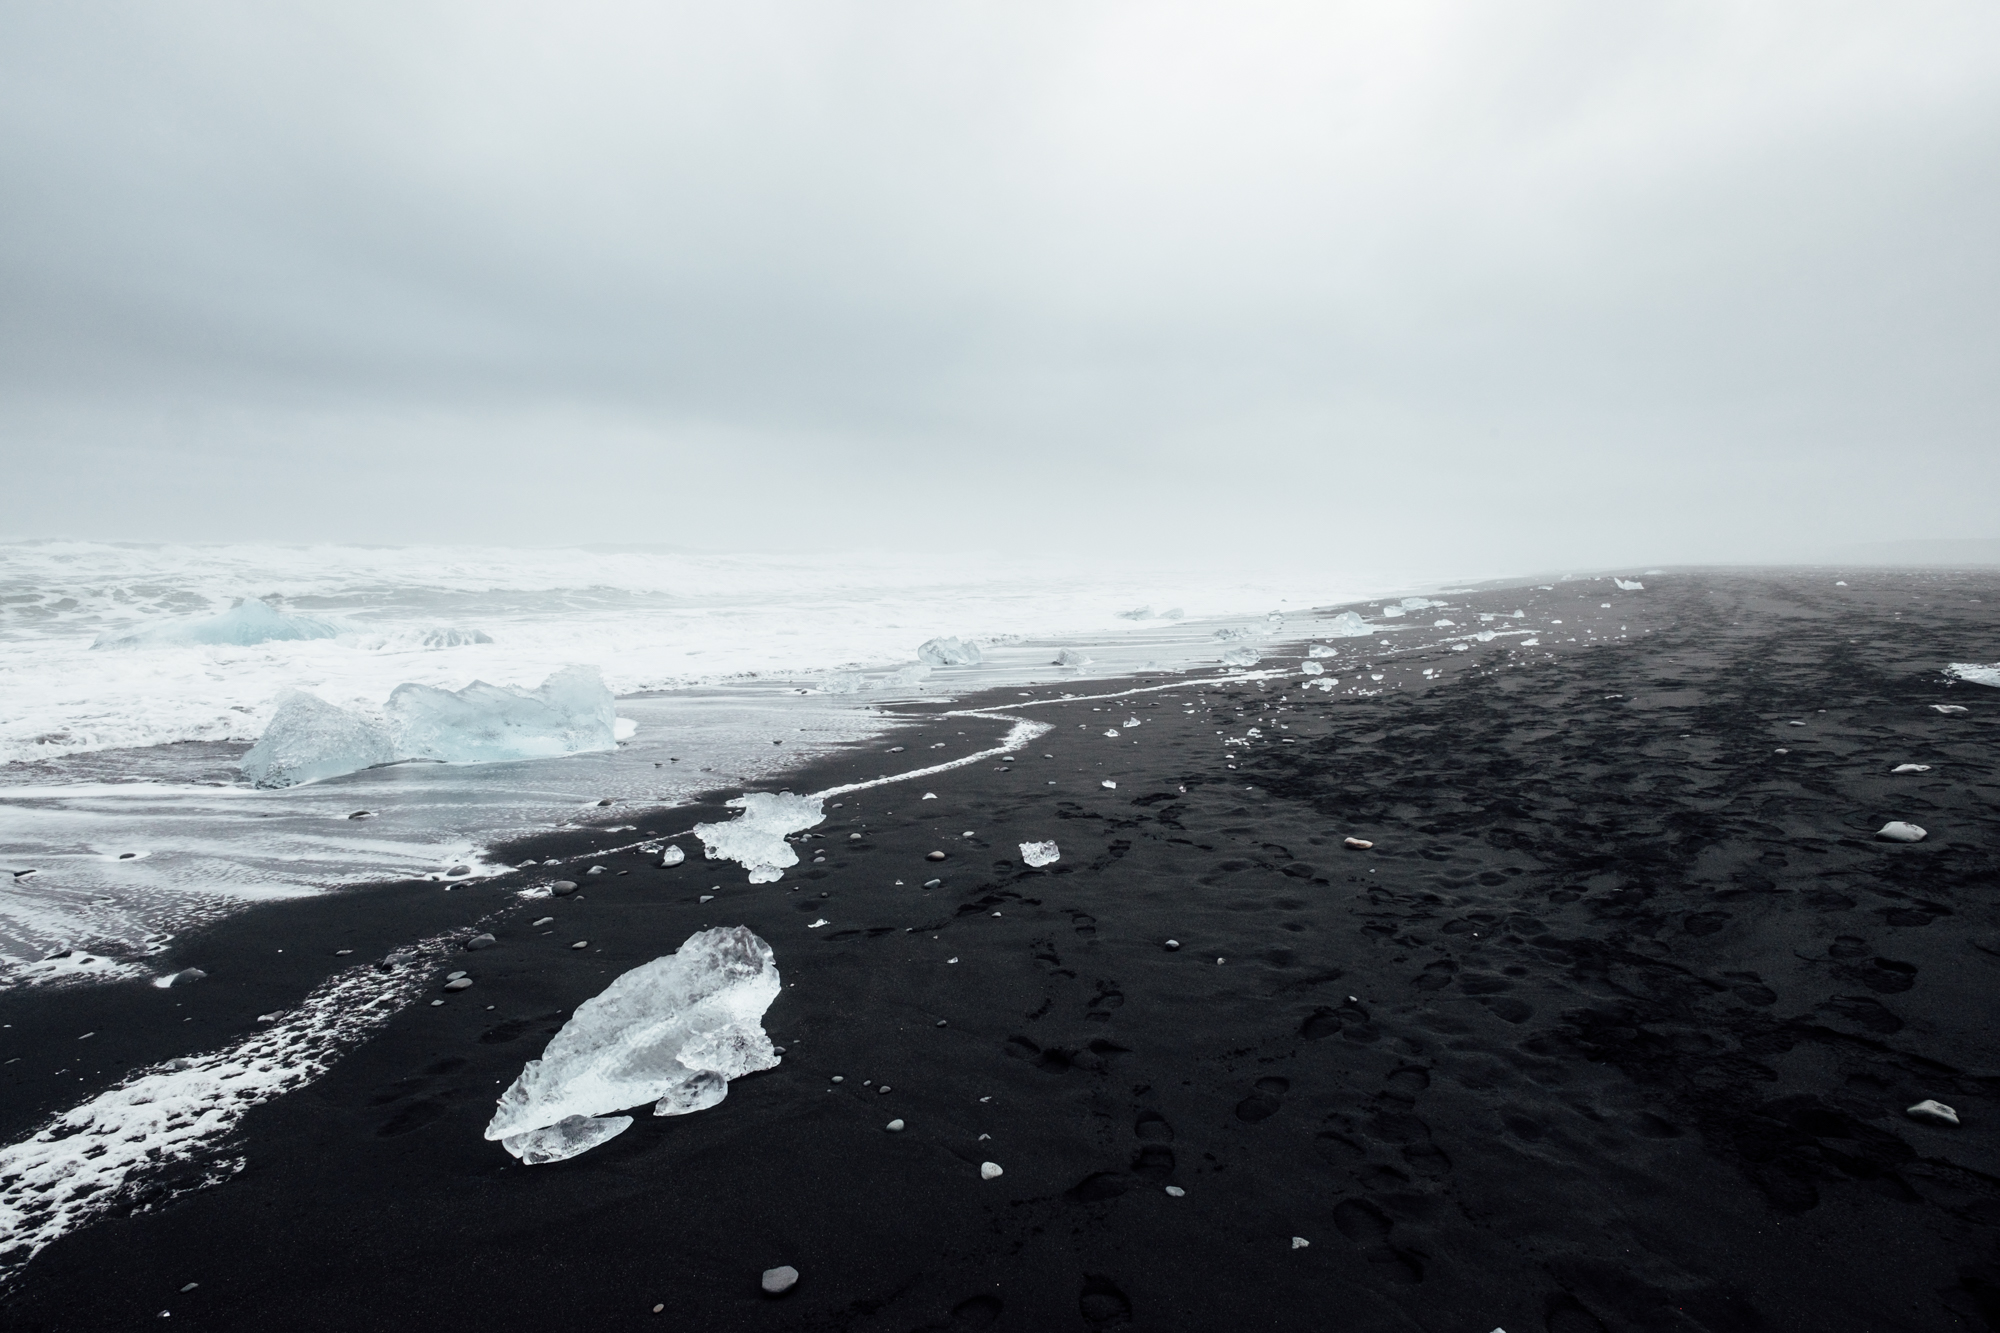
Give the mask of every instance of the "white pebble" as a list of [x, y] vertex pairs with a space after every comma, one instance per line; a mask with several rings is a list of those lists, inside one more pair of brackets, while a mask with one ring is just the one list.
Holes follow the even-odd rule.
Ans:
[[580, 940], [575, 942], [569, 947], [574, 950], [580, 950], [588, 946], [588, 940]]
[[1099, 784], [1103, 789], [1110, 790], [1116, 790], [1118, 783], [1114, 780], [1105, 779]]
[[983, 1180], [994, 1180], [1004, 1174], [1003, 1169], [996, 1163], [989, 1161], [981, 1163], [980, 1172]]

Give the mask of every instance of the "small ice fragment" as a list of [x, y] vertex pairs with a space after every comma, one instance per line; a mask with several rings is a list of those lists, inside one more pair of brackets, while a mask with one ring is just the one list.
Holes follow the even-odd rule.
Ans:
[[685, 851], [677, 845], [670, 845], [663, 850], [659, 868], [666, 868], [681, 864], [685, 861], [686, 857]]
[[1181, 1187], [1173, 1185], [1164, 1186], [1164, 1191], [1168, 1196], [1176, 1198], [1184, 1197], [1186, 1191]]
[[468, 977], [460, 976], [447, 982], [443, 988], [447, 991], [452, 992], [460, 991], [470, 987], [475, 983]]
[[1904, 821], [1889, 821], [1875, 834], [1878, 839], [1909, 843], [1923, 840], [1927, 835], [1927, 831], [1921, 827]]
[[464, 946], [468, 951], [480, 951], [497, 945], [497, 938], [489, 933], [481, 933], [473, 936], [467, 940]]
[[593, 865], [586, 870], [586, 875], [594, 876], [606, 873], [606, 867], [599, 865]]
[[1059, 858], [1059, 852], [1056, 842], [1052, 841], [1025, 842], [1018, 845], [1023, 862], [1030, 867], [1042, 867], [1056, 862]]
[[1455, 622], [1449, 619], [1438, 619], [1433, 622], [1433, 628], [1439, 628], [1456, 627]]
[[1644, 584], [1639, 581], [1628, 581], [1614, 576], [1613, 582], [1617, 588], [1624, 591], [1632, 591], [1643, 590]]
[[1291, 1237], [1291, 1249], [1296, 1250], [1309, 1247], [1310, 1243], [1306, 1238], [1296, 1236]]
[[539, 927], [553, 923], [555, 918], [551, 916], [546, 916], [536, 920], [532, 923], [532, 927]]
[[983, 661], [982, 652], [976, 645], [956, 638], [934, 638], [921, 645], [918, 650], [918, 659], [931, 666], [977, 666]]
[[1003, 1168], [996, 1163], [988, 1161], [981, 1164], [980, 1173], [983, 1180], [993, 1180], [1004, 1174]]
[[1315, 676], [1322, 675], [1325, 669], [1319, 662], [1308, 660], [1301, 663], [1301, 670], [1303, 674]]
[[1101, 781], [1100, 785], [1102, 789], [1111, 790], [1115, 790], [1119, 784], [1114, 780], [1107, 779]]
[[927, 792], [920, 798], [923, 800], [934, 800], [938, 799], [934, 793]]
[[1106, 738], [1116, 738], [1121, 734], [1116, 728], [1109, 728], [1103, 733]]
[[1892, 774], [1920, 773], [1930, 771], [1932, 766], [1925, 764], [1905, 763], [1892, 768]]
[[1092, 660], [1086, 653], [1078, 649], [1066, 648], [1061, 650], [1051, 664], [1056, 666], [1077, 667], [1089, 664]]
[[828, 920], [824, 918], [820, 918], [807, 926], [808, 929], [817, 929], [830, 924]]
[[1180, 942], [1176, 939], [1169, 939], [1165, 941], [1164, 946], [1168, 951], [1177, 951], [1181, 946]]
[[955, 964], [959, 962], [959, 959], [956, 955], [947, 959], [947, 964]]
[[702, 841], [708, 858], [734, 860], [749, 870], [749, 883], [771, 883], [781, 879], [784, 868], [798, 864], [799, 858], [787, 839], [788, 835], [814, 827], [825, 820], [821, 797], [779, 793], [753, 793], [730, 800], [727, 804], [744, 812], [737, 818], [728, 822], [696, 825], [693, 831]]
[[1944, 704], [1929, 705], [1935, 711], [1947, 715], [1968, 713], [1969, 709], [1964, 705]]
[[764, 1271], [761, 1276], [761, 1289], [768, 1294], [779, 1295], [792, 1289], [799, 1280], [799, 1272], [791, 1265], [782, 1265]]
[[579, 950], [587, 947], [589, 942], [587, 939], [574, 942], [569, 946], [572, 950]]
[[905, 1123], [903, 1119], [899, 1118], [888, 1122], [885, 1128], [888, 1132], [899, 1133], [905, 1129]]
[[1226, 650], [1221, 656], [1220, 661], [1225, 665], [1243, 667], [1255, 666], [1262, 658], [1256, 649], [1245, 646]]
[[716, 895], [710, 894], [707, 894], [698, 896], [698, 902], [703, 903], [713, 900]]
[[866, 687], [866, 679], [857, 671], [836, 671], [823, 676], [820, 680], [818, 687], [822, 693], [840, 695], [859, 693]]
[[1954, 1109], [1933, 1099], [1926, 1099], [1906, 1108], [1906, 1114], [1913, 1118], [1956, 1126], [1961, 1123], [1957, 1113]]

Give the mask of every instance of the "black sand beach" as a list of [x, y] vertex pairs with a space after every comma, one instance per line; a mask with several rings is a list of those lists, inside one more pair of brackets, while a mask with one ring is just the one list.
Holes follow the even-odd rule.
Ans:
[[[769, 886], [699, 854], [668, 870], [650, 853], [591, 853], [725, 815], [722, 807], [612, 814], [639, 832], [564, 832], [510, 850], [608, 870], [560, 902], [518, 897], [552, 872], [477, 885], [399, 884], [257, 909], [187, 942], [170, 962], [210, 972], [197, 987], [1, 995], [8, 1142], [126, 1068], [227, 1041], [336, 970], [438, 931], [492, 928], [499, 945], [455, 958], [476, 984], [447, 998], [436, 986], [316, 1083], [249, 1113], [233, 1178], [76, 1231], [19, 1270], [0, 1320], [23, 1333], [170, 1326], [211, 1329], [1278, 1330], [1858, 1330], [2000, 1328], [2000, 1062], [1993, 1057], [2000, 920], [2000, 691], [1945, 680], [1945, 662], [2000, 658], [2000, 574], [1779, 572], [1671, 574], [1618, 598], [1587, 582], [1453, 597], [1453, 618], [1526, 606], [1567, 623], [1537, 646], [1341, 640], [1330, 673], [1375, 661], [1384, 693], [1366, 699], [1209, 675], [1070, 686], [1090, 698], [1025, 707], [1019, 691], [909, 708], [898, 735], [794, 775], [797, 792], [874, 778], [995, 744], [1009, 722], [939, 714], [987, 706], [1054, 725], [1018, 757], [838, 797], [799, 866]], [[704, 926], [744, 923], [773, 944], [787, 987], [765, 1021], [786, 1057], [702, 1114], [653, 1119], [571, 1162], [526, 1168], [480, 1136], [496, 1096], [581, 1001]], [[1018, 843], [1048, 838], [1062, 851], [1044, 871], [1021, 866]], [[789, 1295], [764, 1297], [758, 1274], [783, 1263], [802, 1275]], [[1926, 1097], [1957, 1108], [1956, 1129], [1904, 1114]], [[1929, 829], [1914, 845], [1874, 839], [1889, 819]]]

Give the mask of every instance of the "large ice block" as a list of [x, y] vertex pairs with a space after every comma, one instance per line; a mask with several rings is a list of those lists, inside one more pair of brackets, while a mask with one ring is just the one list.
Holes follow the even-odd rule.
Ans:
[[535, 690], [512, 689], [477, 681], [456, 692], [406, 682], [391, 693], [384, 711], [403, 758], [423, 758], [452, 762], [484, 762], [546, 757], [616, 748], [615, 699], [594, 668], [573, 665], [556, 672]]
[[298, 690], [288, 690], [281, 698], [277, 712], [257, 742], [241, 761], [241, 770], [257, 788], [280, 788], [354, 772], [401, 758], [388, 732], [368, 719]]
[[760, 1019], [781, 990], [772, 948], [745, 926], [707, 929], [690, 937], [677, 952], [624, 973], [598, 995], [582, 1003], [537, 1060], [531, 1060], [503, 1096], [484, 1134], [529, 1165], [563, 1160], [616, 1136], [631, 1124], [631, 1117], [614, 1114], [652, 1101], [657, 1115], [687, 1114], [720, 1103], [730, 1080], [780, 1063]]

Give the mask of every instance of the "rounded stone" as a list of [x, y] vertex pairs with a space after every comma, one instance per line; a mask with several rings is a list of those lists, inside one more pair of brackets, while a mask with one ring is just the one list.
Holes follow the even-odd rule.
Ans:
[[1373, 847], [1372, 841], [1350, 836], [1344, 839], [1343, 846], [1348, 849], [1355, 850], [1367, 850]]
[[554, 895], [560, 897], [567, 896], [576, 892], [578, 885], [572, 881], [556, 881], [551, 886], [551, 890]]
[[793, 1266], [783, 1265], [763, 1271], [761, 1278], [761, 1287], [764, 1292], [771, 1295], [781, 1295], [792, 1289], [799, 1281], [799, 1273]]
[[899, 1118], [891, 1121], [885, 1126], [886, 1132], [899, 1133], [905, 1129], [905, 1121]]
[[481, 933], [467, 940], [465, 948], [470, 951], [476, 951], [494, 947], [497, 943], [496, 937], [489, 933]]
[[932, 879], [924, 883], [923, 888], [928, 889], [935, 889], [941, 887], [943, 882], [941, 879]]
[[946, 854], [941, 851], [932, 851], [926, 855], [927, 861], [940, 862], [946, 859]]
[[460, 977], [446, 982], [444, 989], [449, 992], [457, 992], [471, 987], [475, 983], [468, 977]]
[[988, 1161], [981, 1164], [980, 1173], [983, 1180], [993, 1180], [1004, 1174], [1003, 1168], [996, 1163]]
[[1177, 951], [1181, 946], [1180, 942], [1175, 939], [1168, 939], [1164, 945], [1165, 949], [1169, 951]]

